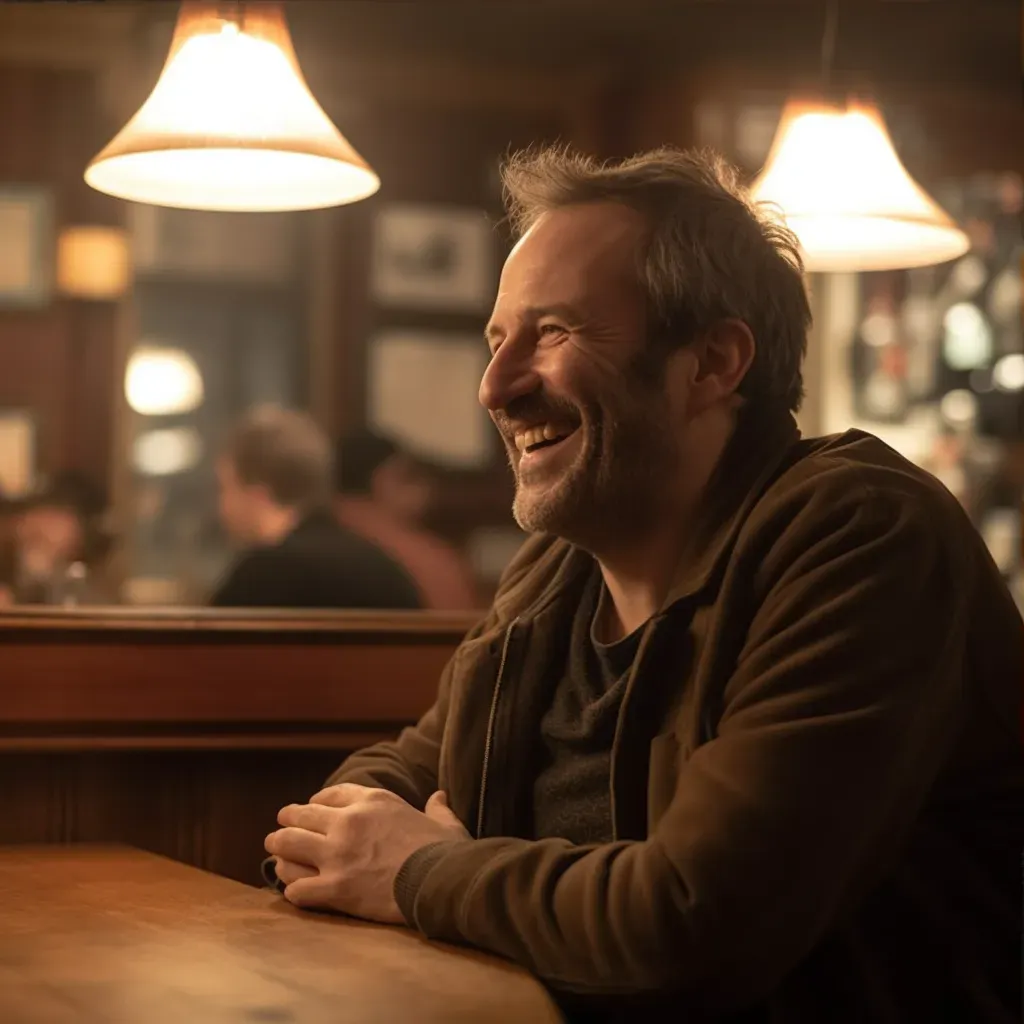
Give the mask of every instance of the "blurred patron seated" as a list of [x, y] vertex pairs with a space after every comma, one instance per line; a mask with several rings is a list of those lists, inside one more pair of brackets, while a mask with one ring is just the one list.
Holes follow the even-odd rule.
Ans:
[[416, 587], [403, 569], [377, 547], [338, 524], [330, 506], [333, 464], [329, 441], [308, 415], [271, 406], [254, 409], [243, 418], [229, 438], [217, 467], [220, 520], [231, 538], [244, 551], [213, 594], [211, 605], [221, 607], [341, 608], [413, 609], [422, 606]]
[[7, 501], [3, 515], [5, 524], [0, 544], [0, 605], [75, 605], [112, 603], [103, 577], [113, 540], [104, 527], [107, 505], [106, 495], [86, 476], [74, 471], [63, 471], [48, 484], [24, 500]]
[[342, 439], [338, 447], [336, 481], [338, 493], [334, 507], [343, 525], [378, 546], [399, 563], [414, 581], [422, 596], [424, 607], [436, 610], [465, 610], [479, 607], [474, 578], [468, 562], [453, 545], [426, 529], [422, 523], [430, 498], [430, 481], [424, 469], [392, 440], [369, 431], [362, 431]]

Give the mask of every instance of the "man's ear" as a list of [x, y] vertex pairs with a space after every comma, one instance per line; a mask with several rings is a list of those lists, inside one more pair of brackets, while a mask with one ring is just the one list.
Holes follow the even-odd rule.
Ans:
[[750, 327], [742, 320], [730, 318], [716, 322], [691, 343], [694, 358], [691, 364], [690, 395], [689, 406], [692, 411], [699, 412], [721, 401], [735, 396], [754, 359], [756, 344]]

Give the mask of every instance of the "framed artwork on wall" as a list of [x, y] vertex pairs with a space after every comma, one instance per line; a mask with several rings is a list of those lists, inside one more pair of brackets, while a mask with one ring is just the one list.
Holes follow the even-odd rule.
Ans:
[[52, 193], [42, 186], [0, 184], [0, 307], [38, 308], [49, 304], [53, 289], [54, 212]]
[[36, 449], [37, 445], [35, 420], [31, 413], [22, 409], [0, 408], [0, 496], [7, 500], [21, 498], [31, 493], [35, 486]]
[[368, 426], [395, 438], [413, 453], [450, 468], [471, 469], [489, 465], [494, 451], [493, 426], [477, 399], [478, 386], [489, 359], [488, 350], [480, 337], [470, 334], [414, 330], [389, 330], [372, 337], [368, 350], [367, 414]]
[[371, 290], [373, 299], [381, 305], [435, 311], [485, 314], [492, 303], [496, 264], [496, 236], [487, 214], [483, 210], [413, 204], [397, 203], [383, 207], [377, 215], [374, 230], [371, 269]]

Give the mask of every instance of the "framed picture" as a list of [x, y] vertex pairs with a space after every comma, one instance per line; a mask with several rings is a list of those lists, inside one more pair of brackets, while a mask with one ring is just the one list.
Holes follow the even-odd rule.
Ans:
[[0, 497], [10, 500], [27, 496], [35, 488], [36, 446], [36, 424], [33, 416], [26, 410], [0, 408]]
[[496, 259], [495, 235], [487, 214], [481, 210], [409, 204], [392, 204], [379, 211], [375, 223], [371, 270], [371, 290], [373, 298], [382, 305], [438, 311], [487, 313], [493, 300]]
[[368, 426], [394, 437], [412, 452], [437, 463], [454, 468], [476, 468], [490, 463], [493, 452], [493, 426], [477, 399], [478, 387], [489, 357], [486, 345], [475, 335], [407, 330], [382, 332], [371, 340], [368, 355]]
[[27, 185], [0, 185], [0, 293], [0, 307], [41, 307], [49, 303], [53, 288], [54, 214], [52, 194], [46, 188]]

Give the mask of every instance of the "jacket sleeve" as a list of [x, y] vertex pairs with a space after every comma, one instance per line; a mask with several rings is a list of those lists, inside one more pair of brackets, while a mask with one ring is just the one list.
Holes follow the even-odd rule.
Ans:
[[839, 472], [834, 481], [807, 487], [771, 515], [762, 513], [760, 543], [746, 546], [757, 580], [741, 654], [728, 681], [717, 735], [680, 762], [671, 804], [646, 841], [577, 847], [561, 840], [490, 839], [448, 843], [414, 854], [402, 869], [403, 908], [413, 924], [429, 937], [478, 946], [508, 957], [567, 993], [652, 995], [671, 991], [714, 1002], [761, 997], [801, 960], [850, 899], [876, 881], [898, 853], [949, 748], [958, 717], [971, 575], [938, 517], [954, 514], [932, 498], [914, 507], [917, 495], [882, 493]]
[[[448, 713], [450, 687], [464, 645], [478, 639], [495, 626], [498, 619], [493, 607], [490, 612], [470, 631], [443, 671], [439, 685], [437, 700], [415, 726], [403, 730], [396, 741], [383, 742], [364, 749], [348, 757], [326, 782], [326, 786], [347, 782], [392, 791], [420, 810], [438, 787], [439, 756]], [[527, 540], [505, 569], [498, 586], [499, 598], [516, 587], [540, 554], [552, 543], [549, 538], [534, 536]]]
[[[442, 672], [435, 703], [416, 724], [403, 730], [396, 740], [378, 743], [350, 755], [326, 781], [325, 787], [344, 782], [393, 791], [419, 810], [423, 810], [427, 800], [438, 788], [439, 757], [448, 711], [450, 685], [459, 658], [460, 648], [453, 655]], [[484, 630], [482, 624], [474, 628], [463, 642], [476, 638]]]

